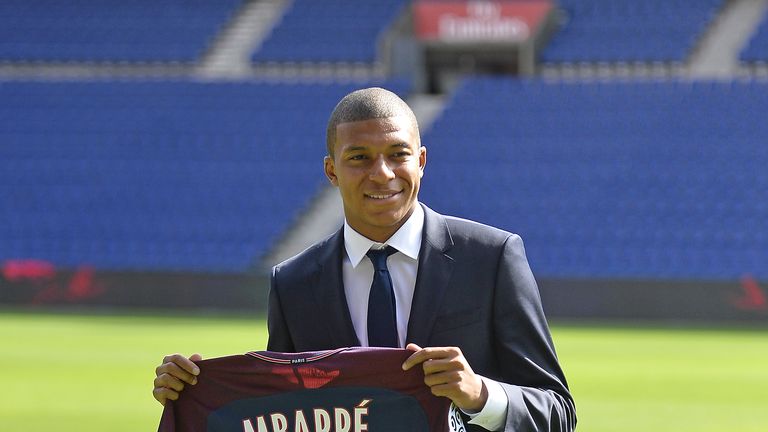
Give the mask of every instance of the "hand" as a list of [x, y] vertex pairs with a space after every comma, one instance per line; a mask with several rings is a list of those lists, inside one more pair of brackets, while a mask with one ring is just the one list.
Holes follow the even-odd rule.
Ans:
[[194, 354], [188, 358], [178, 354], [175, 354], [164, 357], [162, 364], [156, 368], [156, 377], [154, 381], [153, 397], [163, 405], [169, 400], [177, 400], [180, 392], [184, 389], [185, 384], [196, 385], [200, 368], [193, 362], [202, 360], [201, 354]]
[[456, 347], [439, 347], [423, 348], [411, 343], [405, 349], [415, 351], [403, 364], [403, 369], [407, 370], [421, 363], [424, 370], [426, 385], [430, 387], [432, 394], [449, 398], [458, 407], [468, 412], [480, 412], [488, 399], [488, 392], [480, 376], [474, 373], [460, 349]]

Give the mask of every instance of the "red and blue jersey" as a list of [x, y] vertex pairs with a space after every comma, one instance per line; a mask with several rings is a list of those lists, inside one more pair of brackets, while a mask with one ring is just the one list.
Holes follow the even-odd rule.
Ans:
[[425, 384], [422, 368], [418, 367], [403, 372], [401, 365], [413, 352], [402, 349], [374, 348], [347, 348], [331, 351], [293, 353], [257, 352], [198, 361], [200, 371], [197, 385], [185, 387], [178, 400], [166, 403], [158, 431], [163, 432], [397, 432], [440, 432], [465, 430], [459, 413], [447, 398], [433, 396]]

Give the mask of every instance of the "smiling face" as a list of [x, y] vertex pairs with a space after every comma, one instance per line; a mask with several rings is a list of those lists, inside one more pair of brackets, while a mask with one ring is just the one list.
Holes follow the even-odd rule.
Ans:
[[359, 233], [374, 241], [383, 242], [398, 230], [413, 212], [426, 160], [426, 148], [420, 146], [419, 136], [412, 120], [405, 115], [341, 123], [336, 128], [336, 140], [331, 157], [327, 155], [324, 161], [325, 172], [331, 183], [339, 188], [348, 224]]

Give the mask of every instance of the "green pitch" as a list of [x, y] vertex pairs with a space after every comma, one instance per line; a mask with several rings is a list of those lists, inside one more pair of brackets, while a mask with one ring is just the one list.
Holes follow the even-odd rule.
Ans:
[[[4, 431], [122, 431], [131, 432], [156, 430], [161, 408], [150, 395], [155, 368], [164, 354], [175, 352], [190, 354], [197, 351], [207, 357], [264, 349], [266, 342], [265, 322], [255, 319], [228, 319], [209, 317], [149, 317], [0, 313], [0, 429]], [[580, 431], [590, 432], [639, 431], [765, 431], [768, 423], [768, 332], [764, 330], [713, 330], [588, 327], [570, 325], [553, 327], [553, 334], [560, 357], [576, 399]]]

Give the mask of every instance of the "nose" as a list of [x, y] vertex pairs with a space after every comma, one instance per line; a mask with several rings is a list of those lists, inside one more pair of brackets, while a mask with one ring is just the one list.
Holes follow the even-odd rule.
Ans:
[[371, 165], [369, 176], [370, 180], [379, 183], [386, 183], [395, 178], [394, 172], [393, 171], [385, 157], [382, 155], [375, 159]]

